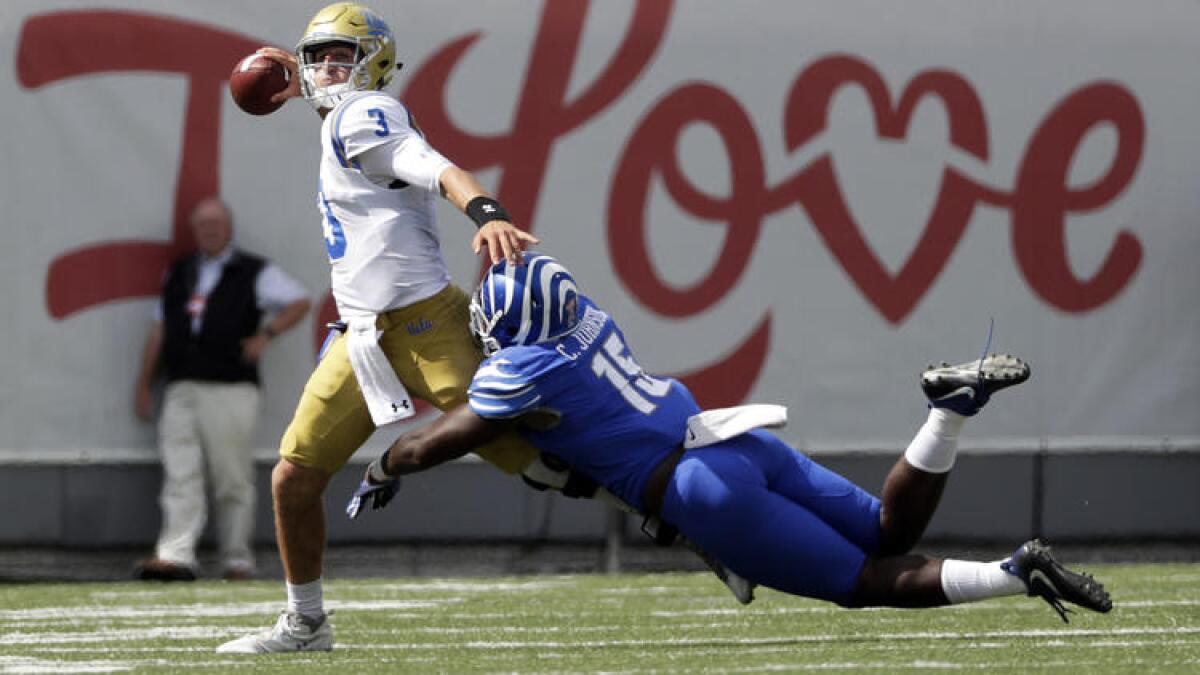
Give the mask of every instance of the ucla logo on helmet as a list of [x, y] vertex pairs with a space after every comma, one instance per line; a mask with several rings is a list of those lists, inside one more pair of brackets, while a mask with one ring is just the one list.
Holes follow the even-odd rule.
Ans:
[[361, 15], [367, 26], [369, 35], [386, 35], [390, 33], [390, 29], [386, 22], [379, 16], [372, 11], [366, 8], [361, 8]]

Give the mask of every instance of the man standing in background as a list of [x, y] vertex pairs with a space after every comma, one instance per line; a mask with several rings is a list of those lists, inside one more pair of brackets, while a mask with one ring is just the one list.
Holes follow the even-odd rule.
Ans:
[[214, 196], [198, 202], [189, 218], [198, 251], [175, 261], [167, 271], [154, 322], [144, 345], [135, 393], [135, 414], [144, 421], [153, 420], [154, 404], [152, 384], [160, 369], [167, 382], [157, 436], [165, 475], [160, 500], [163, 521], [154, 556], [137, 562], [135, 574], [138, 579], [195, 580], [198, 569], [195, 548], [207, 520], [205, 470], [211, 478], [224, 578], [233, 580], [248, 579], [254, 571], [253, 538], [255, 495], [252, 449], [260, 403], [258, 362], [268, 343], [303, 319], [311, 304], [307, 290], [278, 266], [233, 246], [232, 215], [227, 205]]

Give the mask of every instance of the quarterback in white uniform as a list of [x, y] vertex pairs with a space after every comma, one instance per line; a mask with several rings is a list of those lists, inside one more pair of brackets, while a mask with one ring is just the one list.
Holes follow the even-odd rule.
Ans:
[[[457, 167], [429, 145], [403, 104], [382, 90], [399, 67], [391, 31], [381, 17], [361, 5], [340, 2], [320, 10], [310, 22], [294, 54], [267, 46], [258, 52], [287, 67], [292, 77], [276, 101], [304, 96], [322, 117], [318, 204], [323, 234], [331, 265], [331, 287], [342, 320], [350, 325], [349, 335], [336, 335], [305, 387], [294, 416], [280, 443], [280, 459], [272, 474], [277, 540], [287, 582], [288, 606], [272, 629], [220, 645], [219, 653], [260, 653], [332, 649], [332, 632], [323, 607], [321, 576], [325, 540], [322, 496], [330, 478], [373, 433], [380, 418], [359, 368], [377, 355], [388, 378], [398, 379], [405, 396], [389, 406], [403, 416], [410, 395], [446, 410], [467, 401], [467, 388], [482, 356], [468, 329], [469, 299], [450, 279], [434, 222], [434, 199], [439, 193], [470, 217], [478, 229], [472, 244], [477, 253], [486, 248], [492, 262], [520, 260], [525, 247], [538, 239], [514, 226], [502, 206], [485, 191], [471, 174]], [[482, 457], [508, 473], [518, 473], [533, 464], [538, 452], [515, 435], [477, 451]], [[364, 352], [360, 341], [347, 348], [355, 335], [370, 335]]]
[[332, 267], [332, 287], [341, 317], [381, 313], [430, 298], [450, 282], [434, 220], [433, 199], [440, 189], [440, 176], [454, 165], [431, 147], [413, 126], [407, 108], [386, 93], [373, 91], [348, 94], [322, 122], [322, 150], [318, 201], [327, 248]]

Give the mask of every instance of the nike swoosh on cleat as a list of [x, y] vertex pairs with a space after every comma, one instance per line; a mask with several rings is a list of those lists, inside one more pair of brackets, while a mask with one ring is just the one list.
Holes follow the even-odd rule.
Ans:
[[1049, 577], [1039, 570], [1035, 570], [1031, 571], [1029, 585], [1032, 590], [1034, 582], [1040, 582], [1047, 586], [1052, 592], [1059, 597], [1063, 597], [1063, 595]]

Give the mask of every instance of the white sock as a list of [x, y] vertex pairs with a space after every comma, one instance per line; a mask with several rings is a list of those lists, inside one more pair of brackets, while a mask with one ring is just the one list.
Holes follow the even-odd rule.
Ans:
[[956, 458], [958, 437], [966, 418], [952, 411], [940, 408], [931, 408], [927, 420], [918, 431], [903, 455], [908, 463], [916, 468], [929, 473], [946, 473], [953, 467]]
[[947, 559], [942, 562], [941, 581], [943, 590], [951, 604], [979, 601], [990, 598], [1026, 594], [1025, 584], [1018, 577], [1003, 570], [1000, 565], [1002, 561], [986, 562], [976, 562]]
[[302, 584], [293, 584], [289, 582], [286, 584], [288, 598], [287, 611], [296, 612], [315, 619], [324, 615], [322, 581], [319, 577], [314, 581]]

